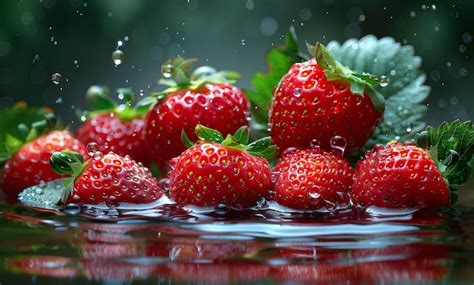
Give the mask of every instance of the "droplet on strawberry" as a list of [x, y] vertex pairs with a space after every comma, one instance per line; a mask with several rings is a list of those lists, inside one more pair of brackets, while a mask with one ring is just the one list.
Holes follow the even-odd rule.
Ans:
[[221, 204], [237, 208], [248, 208], [256, 205], [261, 198], [266, 196], [271, 186], [271, 171], [267, 161], [262, 157], [270, 157], [274, 155], [275, 147], [270, 145], [270, 138], [265, 138], [247, 145], [248, 139], [248, 129], [244, 127], [238, 130], [234, 136], [229, 135], [225, 138], [217, 131], [198, 125], [196, 129], [196, 133], [200, 140], [197, 144], [184, 151], [177, 159], [173, 169], [169, 172], [170, 182], [170, 197], [181, 205], [189, 204], [207, 207], [215, 207]]
[[300, 210], [316, 210], [320, 209], [333, 210], [339, 207], [345, 207], [349, 206], [350, 196], [349, 194], [353, 180], [353, 170], [341, 154], [327, 152], [317, 148], [302, 150], [302, 149], [285, 152], [280, 162], [275, 166], [275, 170], [279, 173], [278, 178], [274, 184], [274, 188], [276, 196], [276, 201], [280, 204], [287, 207]]

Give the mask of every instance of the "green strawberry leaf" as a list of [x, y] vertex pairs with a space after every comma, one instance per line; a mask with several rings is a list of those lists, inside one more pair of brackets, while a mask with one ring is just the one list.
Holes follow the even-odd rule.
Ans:
[[287, 73], [289, 69], [293, 64], [306, 59], [306, 56], [299, 52], [295, 31], [293, 27], [290, 27], [290, 31], [286, 36], [283, 45], [278, 45], [269, 50], [266, 56], [266, 60], [268, 67], [267, 73], [256, 72], [251, 81], [254, 89], [246, 90], [246, 94], [253, 106], [252, 110], [255, 120], [260, 124], [266, 124], [268, 121], [268, 113], [274, 90], [283, 76]]
[[[44, 107], [29, 107], [25, 102], [20, 102], [11, 107], [0, 110], [0, 165], [10, 158], [25, 142], [31, 130], [28, 126], [31, 126], [33, 123], [46, 119], [49, 123], [47, 114], [51, 114], [51, 109]], [[50, 127], [51, 130], [54, 127]]]
[[380, 76], [381, 84], [374, 89], [385, 98], [385, 109], [383, 120], [366, 146], [368, 149], [377, 143], [384, 144], [392, 140], [405, 141], [413, 139], [413, 134], [425, 129], [425, 124], [421, 119], [427, 108], [422, 102], [429, 96], [430, 88], [424, 84], [426, 76], [420, 69], [422, 61], [420, 57], [414, 55], [414, 50], [412, 46], [403, 46], [392, 38], [388, 37], [378, 39], [372, 35], [368, 35], [359, 40], [351, 39], [342, 44], [333, 41], [328, 44], [327, 48], [339, 62], [357, 72], [367, 72]]
[[91, 109], [95, 111], [101, 111], [108, 110], [112, 111], [116, 108], [117, 104], [113, 101], [109, 94], [110, 94], [108, 86], [103, 86], [93, 85], [87, 90], [86, 95], [86, 99]]
[[189, 148], [193, 146], [194, 144], [195, 146], [194, 142], [191, 141], [190, 138], [189, 138], [184, 130], [184, 128], [181, 132], [181, 138], [183, 145], [187, 148]]
[[223, 135], [218, 131], [204, 126], [199, 124], [198, 124], [195, 129], [196, 135], [197, 135], [199, 139], [210, 142], [221, 143], [224, 139]]
[[249, 141], [249, 130], [247, 126], [243, 126], [239, 128], [234, 135], [234, 137], [240, 144], [247, 145]]
[[437, 128], [430, 127], [416, 136], [416, 140], [417, 144], [426, 149], [430, 150], [431, 157], [437, 164], [439, 169], [442, 173], [444, 178], [448, 181], [451, 188], [456, 189], [468, 181], [473, 171], [474, 155], [474, 129], [472, 123], [469, 121], [463, 123], [458, 120], [451, 123], [444, 122]]

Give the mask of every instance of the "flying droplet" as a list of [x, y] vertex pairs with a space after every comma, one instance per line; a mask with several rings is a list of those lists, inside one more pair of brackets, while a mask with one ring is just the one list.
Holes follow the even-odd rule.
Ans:
[[244, 46], [246, 45], [246, 40], [244, 39], [241, 40], [241, 45]]
[[98, 144], [94, 142], [90, 142], [92, 143], [87, 144], [86, 149], [88, 153], [89, 156], [93, 156], [96, 152], [98, 152], [100, 148]]
[[59, 73], [53, 73], [51, 77], [52, 82], [57, 85], [61, 83], [62, 81], [62, 75]]
[[40, 56], [37, 54], [33, 56], [32, 63], [34, 64], [38, 64], [40, 60]]
[[124, 52], [122, 50], [116, 49], [112, 54], [112, 59], [115, 65], [117, 66], [123, 63], [124, 59]]
[[386, 87], [389, 84], [390, 80], [387, 76], [384, 75], [380, 77], [380, 81], [379, 85], [382, 87]]
[[330, 141], [330, 145], [332, 150], [337, 152], [341, 154], [341, 155], [345, 155], [344, 154], [347, 144], [346, 140], [342, 137], [337, 135], [335, 136], [333, 136]]
[[174, 68], [172, 64], [163, 64], [161, 68], [161, 73], [164, 78], [167, 79], [171, 78], [173, 74], [174, 70]]
[[65, 206], [64, 207], [63, 212], [67, 215], [71, 216], [75, 216], [79, 215], [79, 214], [81, 210], [80, 206], [76, 204], [70, 203]]

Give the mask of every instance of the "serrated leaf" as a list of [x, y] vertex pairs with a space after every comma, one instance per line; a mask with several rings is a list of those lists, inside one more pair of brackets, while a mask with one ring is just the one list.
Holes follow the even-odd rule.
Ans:
[[430, 88], [424, 84], [426, 78], [420, 69], [421, 65], [421, 58], [414, 55], [413, 46], [403, 46], [392, 38], [388, 37], [378, 39], [372, 35], [363, 37], [359, 40], [351, 39], [341, 45], [334, 41], [329, 43], [327, 47], [337, 60], [357, 72], [367, 72], [379, 76], [385, 75], [390, 79], [390, 83], [385, 87], [379, 87], [375, 89], [385, 98], [385, 110], [383, 120], [366, 146], [371, 147], [378, 143], [384, 144], [392, 140], [406, 141], [413, 139], [413, 134], [423, 129], [426, 125], [421, 119], [427, 108], [421, 103], [429, 96]]
[[266, 60], [268, 68], [268, 72], [266, 73], [257, 72], [251, 80], [253, 89], [246, 91], [246, 94], [254, 106], [252, 110], [255, 118], [258, 123], [264, 123], [268, 122], [268, 113], [274, 90], [277, 86], [280, 80], [288, 71], [291, 66], [296, 62], [300, 62], [303, 58], [298, 49], [296, 37], [293, 28], [290, 28], [290, 32], [285, 36], [285, 44], [276, 46], [269, 51], [266, 56]]
[[451, 187], [458, 187], [466, 182], [473, 172], [472, 166], [472, 162], [474, 158], [474, 128], [470, 121], [462, 123], [458, 120], [451, 123], [444, 122], [437, 128], [429, 127], [417, 137], [416, 141], [422, 147], [430, 149], [431, 158], [438, 164], [438, 167], [442, 173], [444, 178], [448, 180]]

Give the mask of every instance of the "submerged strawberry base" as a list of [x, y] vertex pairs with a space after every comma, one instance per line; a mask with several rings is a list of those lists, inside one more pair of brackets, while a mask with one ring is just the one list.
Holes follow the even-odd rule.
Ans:
[[244, 283], [282, 283], [290, 281], [305, 283], [332, 284], [336, 283], [363, 284], [422, 282], [437, 283], [448, 280], [449, 283], [470, 281], [474, 278], [470, 269], [474, 263], [472, 252], [474, 248], [474, 210], [459, 207], [443, 213], [421, 211], [389, 212], [371, 208], [368, 213], [350, 209], [316, 213], [288, 212], [275, 204], [263, 201], [256, 208], [245, 210], [234, 210], [224, 206], [213, 208], [181, 207], [162, 197], [157, 203], [140, 206], [123, 204], [119, 207], [66, 205], [63, 209], [39, 211], [22, 206], [0, 206], [1, 243], [0, 248], [0, 274], [2, 282], [34, 282], [41, 284], [62, 280], [72, 284], [79, 284], [112, 281], [148, 281], [153, 284], [176, 282], [207, 284]]

